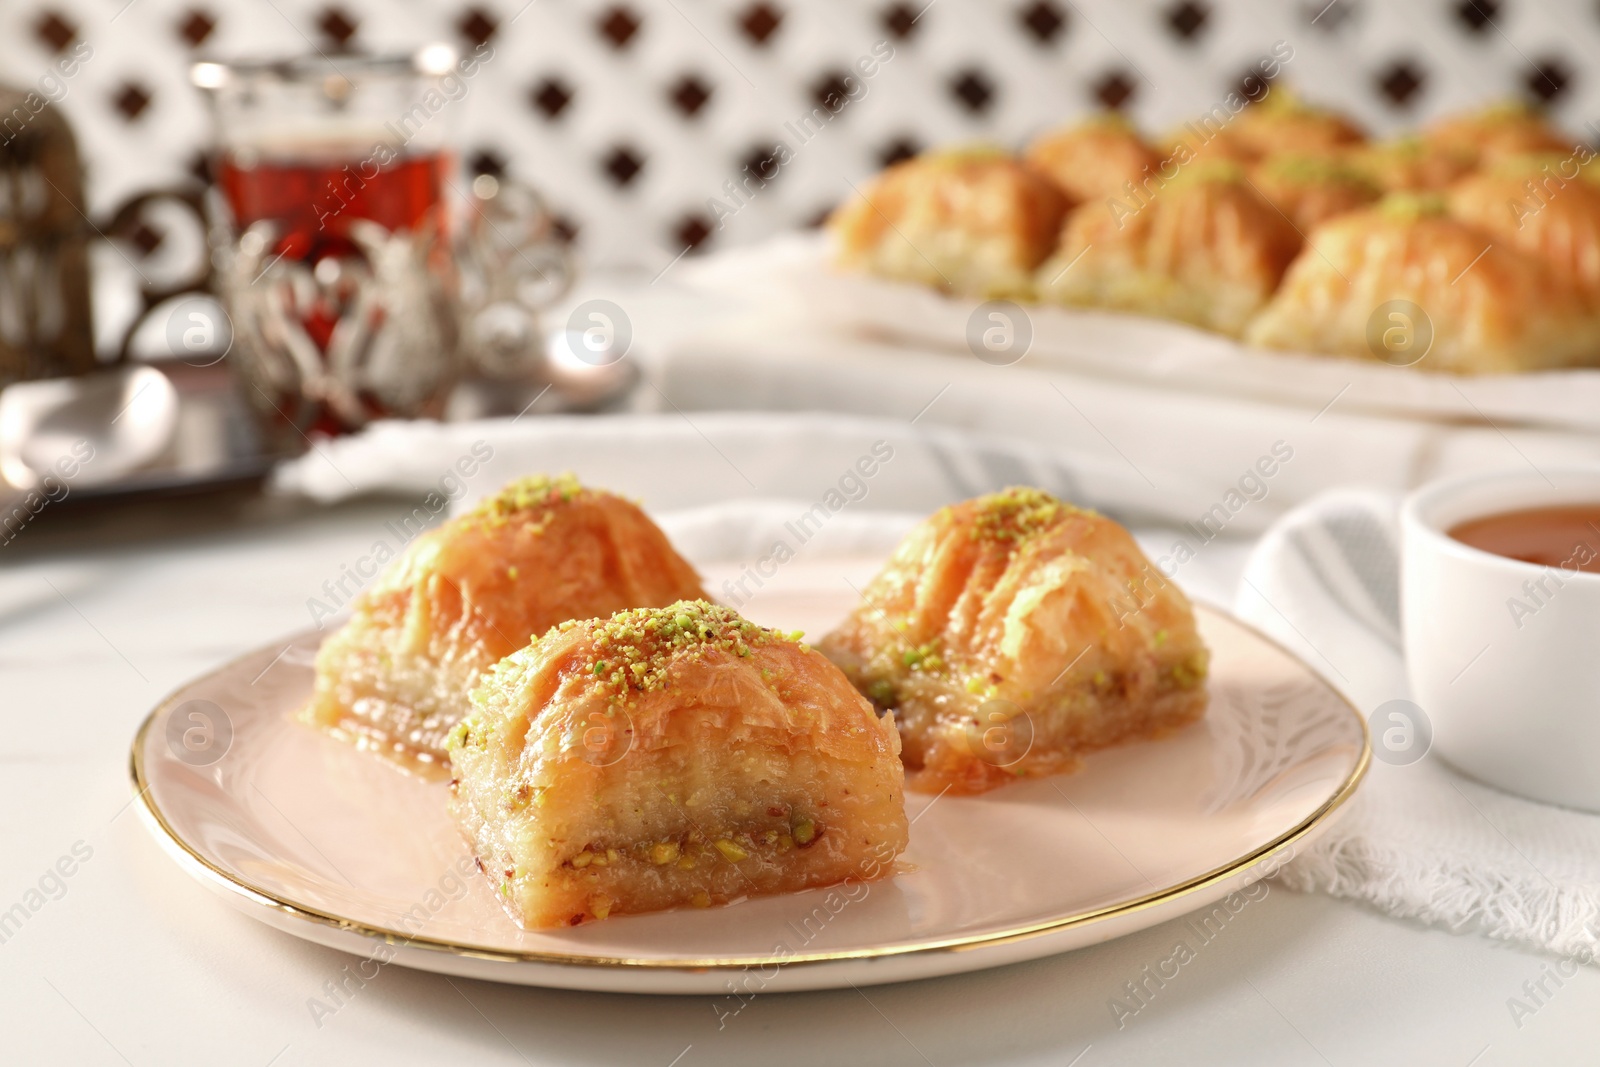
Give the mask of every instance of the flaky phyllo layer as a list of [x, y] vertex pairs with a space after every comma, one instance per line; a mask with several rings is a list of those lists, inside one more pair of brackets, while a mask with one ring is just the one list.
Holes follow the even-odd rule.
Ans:
[[604, 619], [564, 623], [501, 662], [472, 696], [474, 711], [451, 735], [453, 811], [511, 915], [528, 928], [574, 924], [615, 914], [722, 903], [746, 896], [883, 877], [907, 841], [897, 732], [826, 658], [796, 639], [749, 623], [731, 609], [686, 600], [663, 609], [625, 611]]
[[583, 487], [570, 476], [518, 479], [468, 513], [420, 535], [357, 600], [351, 620], [325, 642], [318, 653], [314, 697], [306, 716], [313, 722], [385, 752], [417, 761], [444, 763], [444, 738], [467, 710], [467, 695], [486, 669], [556, 623], [703, 595], [697, 576], [650, 519], [632, 502], [604, 491]]
[[1073, 770], [1087, 751], [1168, 731], [1203, 715], [1208, 654], [1197, 633], [1192, 608], [1183, 593], [1146, 559], [1126, 530], [1102, 515], [1064, 503], [1037, 489], [1015, 488], [942, 509], [907, 535], [847, 621], [822, 641], [822, 648], [875, 704], [895, 714], [911, 787], [925, 792], [980, 792], [1016, 778]]

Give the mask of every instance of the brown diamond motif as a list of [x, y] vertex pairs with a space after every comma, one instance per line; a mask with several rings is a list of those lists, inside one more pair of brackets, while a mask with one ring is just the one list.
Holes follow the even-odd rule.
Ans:
[[566, 109], [573, 97], [573, 91], [561, 79], [552, 77], [546, 79], [534, 87], [530, 92], [530, 99], [535, 107], [544, 113], [548, 119], [554, 120]]
[[1091, 88], [1094, 99], [1107, 109], [1120, 109], [1133, 97], [1137, 84], [1126, 74], [1120, 71], [1112, 71], [1099, 78]]
[[581, 229], [580, 224], [566, 215], [554, 214], [551, 219], [552, 232], [565, 244], [569, 245], [574, 243]]
[[1185, 41], [1193, 40], [1208, 20], [1210, 13], [1209, 5], [1185, 0], [1168, 9], [1165, 16], [1166, 23], [1177, 37]]
[[1533, 96], [1544, 103], [1551, 103], [1568, 89], [1572, 76], [1566, 64], [1559, 60], [1551, 58], [1546, 58], [1536, 62], [1533, 69], [1528, 75], [1525, 82], [1526, 87]]
[[338, 6], [331, 6], [324, 9], [316, 24], [317, 28], [334, 48], [339, 51], [348, 50], [349, 43], [355, 36], [358, 26], [354, 20]]
[[975, 114], [985, 111], [992, 101], [995, 92], [993, 82], [980, 70], [968, 69], [954, 75], [949, 84], [950, 91], [967, 109]]
[[625, 145], [620, 145], [613, 148], [602, 161], [602, 167], [617, 186], [625, 187], [631, 184], [645, 165], [645, 161], [629, 147]]
[[130, 122], [138, 119], [148, 107], [151, 102], [151, 97], [148, 91], [136, 83], [127, 81], [112, 97], [112, 103], [123, 116]]
[[835, 205], [828, 205], [818, 209], [810, 216], [803, 221], [802, 226], [807, 229], [817, 229], [822, 227], [833, 213], [835, 209]]
[[693, 73], [683, 75], [668, 91], [668, 99], [685, 118], [695, 117], [710, 99], [713, 89]]
[[46, 10], [37, 20], [34, 27], [35, 36], [55, 53], [63, 52], [77, 37], [77, 28], [57, 12]]
[[475, 46], [480, 46], [488, 42], [497, 32], [498, 24], [490, 13], [479, 7], [472, 7], [467, 9], [457, 23], [457, 28], [463, 38]]
[[888, 33], [898, 39], [907, 39], [916, 29], [921, 12], [908, 4], [892, 4], [881, 13], [881, 24]]
[[901, 137], [890, 142], [880, 149], [878, 155], [879, 164], [883, 169], [915, 156], [922, 150], [915, 139], [908, 137]]
[[781, 25], [783, 18], [782, 10], [765, 3], [755, 3], [748, 6], [738, 20], [738, 25], [751, 42], [757, 46], [764, 46]]
[[1265, 95], [1273, 79], [1265, 78], [1260, 69], [1252, 68], [1242, 73], [1234, 84], [1234, 90], [1243, 98], [1252, 102], [1257, 102]]
[[742, 161], [742, 172], [760, 181], [763, 186], [777, 178], [781, 171], [781, 163], [778, 157], [779, 153], [774, 145], [759, 145], [747, 152]]
[[822, 74], [812, 86], [812, 96], [817, 103], [831, 111], [837, 111], [844, 107], [849, 98], [854, 79], [848, 74], [837, 71], [830, 71]]
[[209, 37], [215, 28], [217, 22], [206, 12], [197, 8], [189, 10], [177, 25], [177, 32], [180, 38], [192, 48], [199, 46]]
[[618, 5], [607, 9], [596, 22], [598, 32], [617, 50], [625, 49], [635, 37], [642, 24], [640, 19], [626, 6]]
[[1040, 0], [1018, 10], [1017, 16], [1022, 27], [1041, 44], [1051, 44], [1065, 26], [1065, 15], [1058, 6], [1048, 0]]
[[506, 162], [500, 154], [490, 149], [483, 149], [475, 153], [468, 162], [470, 172], [474, 175], [489, 175], [496, 178], [502, 177], [506, 169]]
[[1391, 104], [1400, 108], [1407, 108], [1424, 85], [1425, 75], [1415, 64], [1408, 60], [1400, 60], [1391, 64], [1377, 74], [1376, 81], [1379, 89]]
[[691, 250], [699, 248], [713, 233], [713, 225], [703, 215], [691, 214], [683, 217], [675, 228], [674, 236], [684, 249]]
[[1480, 33], [1490, 26], [1499, 12], [1500, 5], [1494, 0], [1464, 0], [1455, 7], [1455, 14], [1469, 32]]

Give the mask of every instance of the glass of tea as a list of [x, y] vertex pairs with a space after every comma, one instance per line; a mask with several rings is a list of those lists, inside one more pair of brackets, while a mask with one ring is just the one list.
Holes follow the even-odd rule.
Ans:
[[[311, 433], [345, 433], [378, 418], [437, 417], [462, 368], [462, 292], [460, 263], [484, 260], [459, 246], [481, 227], [453, 233], [451, 208], [472, 207], [473, 194], [458, 191], [449, 143], [450, 111], [469, 92], [471, 80], [492, 52], [460, 56], [447, 46], [434, 45], [408, 56], [306, 56], [283, 61], [195, 64], [191, 78], [209, 97], [216, 128], [211, 204], [214, 254], [219, 288], [233, 328], [230, 359], [276, 442], [302, 448]], [[571, 274], [553, 238], [500, 268], [531, 273], [546, 302], [561, 294]]]

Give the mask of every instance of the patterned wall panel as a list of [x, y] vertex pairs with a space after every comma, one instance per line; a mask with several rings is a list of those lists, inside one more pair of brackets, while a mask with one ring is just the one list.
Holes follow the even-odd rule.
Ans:
[[[1344, 107], [1381, 132], [1490, 100], [1515, 96], [1545, 104], [1576, 134], [1600, 116], [1600, 87], [1587, 60], [1600, 54], [1600, 10], [1588, 0], [1177, 0], [935, 0], [927, 5], [866, 0], [336, 0], [8, 0], [0, 9], [0, 78], [16, 84], [36, 84], [58, 58], [87, 43], [93, 53], [55, 95], [81, 135], [93, 205], [99, 212], [139, 188], [189, 179], [200, 169], [208, 120], [186, 73], [194, 57], [405, 49], [439, 38], [467, 48], [488, 41], [495, 55], [446, 115], [467, 167], [528, 177], [543, 187], [586, 259], [658, 270], [682, 250], [749, 241], [782, 228], [810, 223], [880, 165], [929, 144], [978, 139], [1011, 143], [1087, 109], [1111, 105], [1158, 129], [1218, 102], [1274, 41], [1288, 41], [1295, 52], [1283, 75], [1307, 97]], [[836, 115], [805, 127], [802, 117], [843, 98]], [[724, 193], [731, 180], [749, 191], [741, 203]]]

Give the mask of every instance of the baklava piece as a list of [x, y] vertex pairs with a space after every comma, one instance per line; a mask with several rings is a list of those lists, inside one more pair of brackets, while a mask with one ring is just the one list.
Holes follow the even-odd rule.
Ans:
[[1014, 488], [942, 509], [907, 535], [849, 618], [820, 645], [877, 706], [894, 711], [911, 789], [927, 792], [979, 793], [1019, 778], [1076, 770], [1084, 754], [1107, 746], [1157, 736], [1197, 719], [1205, 712], [1208, 654], [1198, 635], [1192, 608], [1184, 594], [1147, 560], [1125, 528], [1094, 512], [1070, 506], [1035, 488]]
[[921, 156], [890, 167], [830, 218], [829, 226], [836, 239], [840, 266], [986, 298], [1028, 298], [1034, 269], [1051, 253], [1069, 202], [1054, 183], [1028, 165], [992, 150], [968, 149]]
[[1424, 130], [1422, 137], [1433, 147], [1469, 157], [1480, 165], [1508, 156], [1545, 153], [1570, 154], [1575, 150], [1575, 142], [1550, 123], [1537, 111], [1521, 103], [1503, 103], [1476, 111], [1450, 117]]
[[1043, 300], [1070, 305], [1115, 309], [1179, 320], [1234, 336], [1267, 300], [1300, 247], [1301, 239], [1288, 219], [1252, 188], [1237, 165], [1196, 163], [1187, 167], [1147, 197], [1086, 205], [1073, 213], [1065, 227], [1057, 253], [1039, 271], [1038, 289]]
[[445, 738], [468, 708], [468, 695], [485, 670], [553, 625], [571, 619], [608, 615], [627, 607], [658, 606], [704, 595], [696, 572], [676, 553], [658, 527], [635, 504], [607, 492], [583, 487], [571, 475], [555, 478], [540, 476], [518, 480], [468, 513], [419, 535], [356, 600], [351, 619], [324, 642], [317, 656], [313, 699], [305, 715], [310, 722], [409, 764], [443, 764]]
[[1600, 304], [1600, 188], [1571, 157], [1515, 156], [1496, 161], [1485, 170], [1468, 177], [1451, 188], [1447, 200], [1452, 215], [1537, 258], [1556, 276], [1567, 279], [1593, 304]]
[[1333, 110], [1309, 104], [1285, 88], [1279, 88], [1244, 109], [1226, 130], [1227, 136], [1257, 160], [1280, 155], [1328, 157], [1365, 143], [1366, 136], [1363, 130], [1346, 116]]
[[1169, 134], [1166, 143], [1176, 162], [1186, 166], [1190, 160], [1252, 164], [1279, 154], [1327, 157], [1365, 142], [1365, 133], [1346, 117], [1334, 111], [1310, 105], [1280, 88], [1233, 115], [1220, 108], [1191, 120]]
[[1108, 113], [1045, 135], [1031, 143], [1026, 154], [1027, 161], [1057, 184], [1072, 201], [1080, 203], [1099, 202], [1110, 196], [1125, 196], [1129, 187], [1142, 188], [1152, 174], [1159, 174], [1161, 158], [1124, 117], [1114, 113]]
[[1272, 156], [1251, 169], [1250, 180], [1255, 189], [1288, 218], [1300, 233], [1305, 234], [1328, 219], [1364, 207], [1380, 198], [1381, 192], [1376, 185], [1348, 166], [1327, 156]]
[[1361, 174], [1385, 192], [1434, 192], [1442, 190], [1475, 168], [1476, 153], [1432, 144], [1415, 135], [1355, 147], [1340, 157], [1350, 168]]
[[795, 639], [751, 624], [729, 608], [689, 601], [559, 626], [501, 662], [473, 694], [474, 711], [450, 737], [453, 812], [511, 916], [527, 929], [573, 925], [611, 915], [725, 903], [741, 898], [888, 876], [908, 840], [897, 732], [825, 657]]
[[1566, 280], [1551, 273], [1541, 262], [1482, 230], [1448, 216], [1442, 197], [1391, 196], [1375, 207], [1335, 218], [1309, 235], [1308, 248], [1291, 267], [1280, 291], [1245, 332], [1246, 341], [1260, 346], [1411, 365], [1426, 371], [1471, 374], [1508, 373], [1583, 365], [1593, 360], [1600, 337], [1581, 297]]

